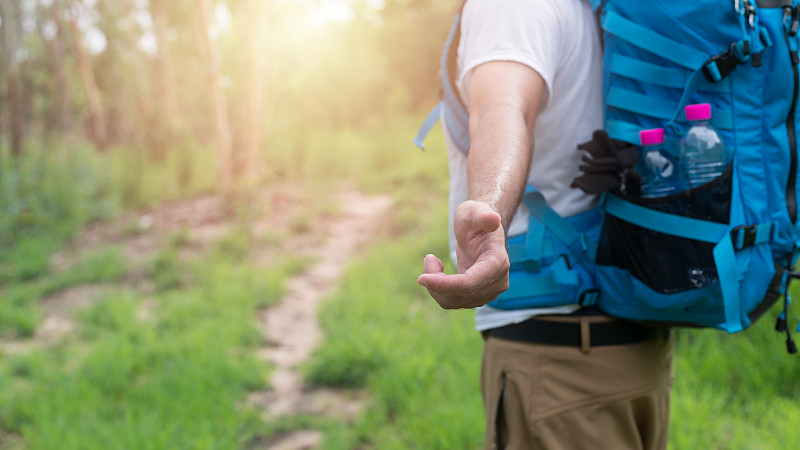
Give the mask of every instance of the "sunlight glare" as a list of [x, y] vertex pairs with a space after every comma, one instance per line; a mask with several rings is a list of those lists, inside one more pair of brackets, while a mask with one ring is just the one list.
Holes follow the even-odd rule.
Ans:
[[220, 37], [226, 29], [227, 30], [231, 25], [233, 20], [231, 11], [228, 8], [224, 3], [219, 3], [214, 6], [212, 22], [210, 26], [209, 32], [212, 37], [216, 39]]
[[332, 27], [339, 25], [346, 25], [354, 21], [356, 12], [352, 5], [352, 0], [277, 0], [292, 7], [284, 9], [285, 13], [281, 21], [281, 26], [286, 34], [292, 37], [293, 45], [303, 49], [305, 55], [309, 56], [308, 52], [312, 49], [315, 51], [324, 52], [323, 48], [332, 44], [333, 37], [330, 33]]
[[306, 2], [308, 9], [308, 15], [310, 23], [317, 27], [322, 27], [332, 23], [346, 23], [351, 21], [354, 17], [355, 13], [348, 1], [342, 0], [322, 0], [315, 2]]

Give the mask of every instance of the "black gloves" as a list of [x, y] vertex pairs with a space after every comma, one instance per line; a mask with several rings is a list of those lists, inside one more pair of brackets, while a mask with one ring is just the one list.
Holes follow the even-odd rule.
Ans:
[[585, 164], [578, 167], [583, 173], [573, 181], [571, 187], [578, 188], [589, 194], [600, 194], [610, 191], [618, 191], [628, 195], [637, 196], [641, 195], [641, 176], [633, 170], [639, 158], [638, 148], [634, 145], [618, 140], [612, 140], [604, 130], [598, 130], [594, 132], [592, 141], [581, 144], [578, 148], [587, 152], [581, 159]]

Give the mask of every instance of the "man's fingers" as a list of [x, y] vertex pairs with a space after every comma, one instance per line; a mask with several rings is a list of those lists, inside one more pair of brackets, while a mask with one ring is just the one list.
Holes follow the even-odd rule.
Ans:
[[447, 275], [441, 272], [435, 273], [427, 272], [418, 278], [418, 283], [439, 294], [468, 297], [497, 290], [496, 295], [505, 290], [507, 286], [498, 290], [498, 281], [505, 281], [507, 277], [507, 267], [501, 267], [506, 270], [499, 270], [497, 265], [488, 261], [478, 261], [463, 274]]
[[508, 279], [504, 277], [484, 286], [482, 286], [477, 290], [465, 274], [458, 274], [456, 275], [435, 275], [428, 290], [430, 294], [443, 309], [473, 308], [481, 306], [495, 299], [508, 288]]
[[423, 273], [441, 273], [444, 271], [444, 267], [442, 261], [433, 254], [429, 254], [424, 257], [423, 263]]
[[423, 260], [423, 274], [418, 277], [417, 283], [429, 289], [429, 287], [431, 280], [435, 280], [437, 276], [447, 276], [443, 273], [444, 268], [443, 264], [439, 258], [432, 254], [427, 254]]
[[457, 274], [449, 275], [442, 273], [430, 273], [426, 272], [418, 277], [418, 282], [419, 284], [428, 288], [431, 293], [435, 292], [447, 295], [459, 294], [463, 295], [467, 280], [465, 274]]
[[439, 259], [431, 255], [425, 256], [423, 274], [418, 277], [418, 283], [427, 288], [432, 297], [445, 309], [462, 308], [469, 308], [483, 305], [493, 300], [508, 287], [508, 273], [509, 265], [504, 243], [504, 238], [501, 221], [501, 216], [486, 203], [474, 201], [466, 201], [459, 206], [456, 212], [454, 223], [454, 230], [458, 243], [457, 250], [460, 274], [446, 275], [443, 270], [443, 265]]

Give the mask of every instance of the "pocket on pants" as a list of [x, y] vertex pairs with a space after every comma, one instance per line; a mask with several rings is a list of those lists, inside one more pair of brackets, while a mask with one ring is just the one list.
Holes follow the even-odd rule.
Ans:
[[492, 421], [493, 426], [491, 431], [492, 441], [495, 444], [493, 448], [500, 449], [505, 448], [508, 437], [508, 427], [505, 418], [504, 403], [504, 399], [506, 388], [506, 375], [504, 372], [502, 375], [499, 391], [494, 409], [494, 415]]

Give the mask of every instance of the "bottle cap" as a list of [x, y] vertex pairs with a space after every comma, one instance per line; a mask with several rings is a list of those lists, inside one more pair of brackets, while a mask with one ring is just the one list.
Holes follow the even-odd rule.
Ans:
[[706, 120], [710, 119], [711, 115], [711, 111], [710, 104], [706, 103], [701, 104], [686, 105], [685, 109], [686, 119], [690, 121], [702, 120]]
[[652, 145], [656, 145], [664, 143], [664, 128], [655, 128], [657, 129], [640, 130], [639, 135], [640, 141], [643, 146]]

